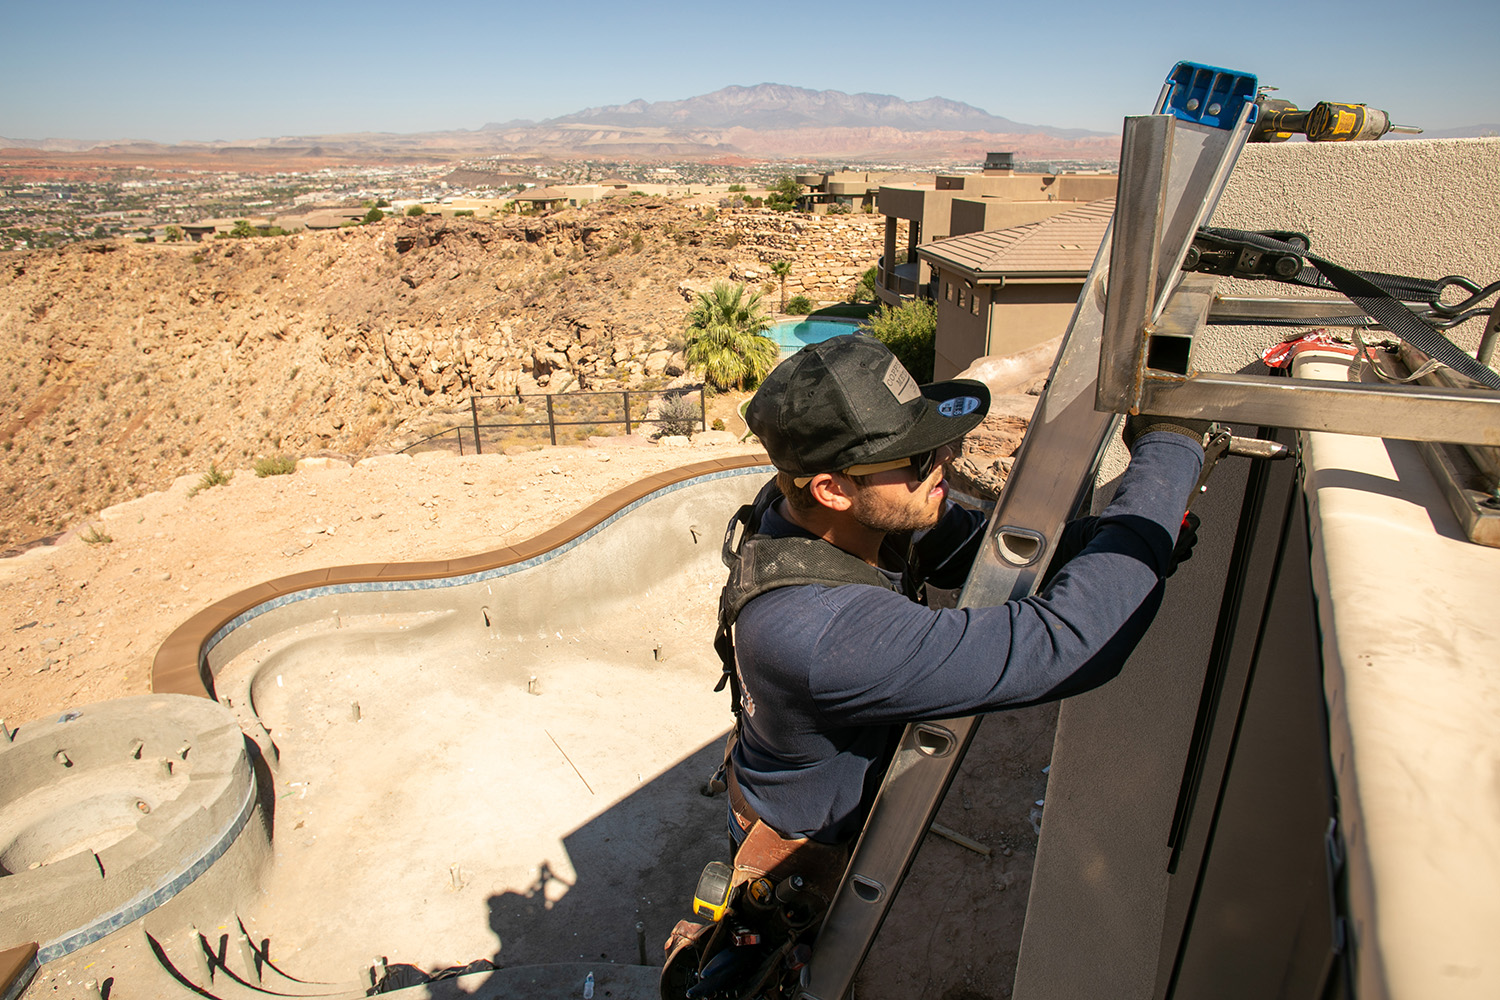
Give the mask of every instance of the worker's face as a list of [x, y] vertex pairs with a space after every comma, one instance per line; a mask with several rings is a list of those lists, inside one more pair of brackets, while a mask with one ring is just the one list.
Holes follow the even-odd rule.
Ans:
[[960, 452], [957, 444], [939, 449], [938, 462], [926, 478], [920, 480], [911, 466], [884, 471], [861, 477], [851, 497], [850, 513], [857, 522], [868, 528], [889, 533], [904, 533], [932, 527], [941, 516], [948, 489], [945, 477], [945, 463], [952, 460]]

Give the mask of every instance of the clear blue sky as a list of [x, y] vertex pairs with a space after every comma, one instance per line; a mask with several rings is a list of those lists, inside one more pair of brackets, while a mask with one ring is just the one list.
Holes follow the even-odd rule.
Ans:
[[0, 134], [12, 138], [137, 138], [161, 141], [232, 139], [361, 131], [406, 132], [468, 128], [518, 118], [543, 119], [598, 105], [687, 98], [733, 84], [780, 83], [808, 88], [892, 94], [911, 101], [941, 95], [1021, 122], [1118, 131], [1122, 116], [1147, 112], [1170, 65], [1184, 58], [1253, 73], [1302, 107], [1323, 99], [1366, 103], [1390, 112], [1394, 121], [1439, 129], [1500, 121], [1500, 3], [1490, 0], [1283, 2], [1194, 5], [1087, 0], [1047, 5], [995, 2], [717, 5], [712, 3], [517, 3], [470, 0], [227, 3], [173, 0], [0, 0], [6, 38], [0, 58]]

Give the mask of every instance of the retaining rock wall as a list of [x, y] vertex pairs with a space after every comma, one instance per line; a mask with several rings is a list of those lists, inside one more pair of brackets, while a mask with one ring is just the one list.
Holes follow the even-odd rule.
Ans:
[[[734, 268], [733, 278], [752, 284], [771, 281], [776, 290], [769, 298], [779, 299], [779, 284], [769, 270], [769, 264], [783, 259], [792, 261], [793, 269], [786, 282], [787, 297], [803, 294], [818, 302], [848, 300], [865, 271], [876, 264], [883, 251], [885, 218], [878, 214], [817, 215], [776, 212], [764, 209], [726, 210], [717, 218], [726, 240], [736, 248], [743, 261]], [[898, 221], [897, 247], [906, 247], [907, 221]]]

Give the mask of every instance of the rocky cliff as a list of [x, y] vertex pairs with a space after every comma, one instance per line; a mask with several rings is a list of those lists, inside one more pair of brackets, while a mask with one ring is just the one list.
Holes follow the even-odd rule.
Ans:
[[325, 233], [168, 245], [117, 242], [0, 255], [0, 348], [7, 360], [0, 386], [0, 548], [55, 533], [105, 507], [219, 465], [245, 467], [256, 455], [335, 453], [356, 457], [402, 445], [464, 406], [470, 393], [523, 393], [665, 384], [682, 375], [681, 330], [692, 291], [733, 275], [764, 281], [769, 259], [794, 259], [795, 287], [840, 297], [879, 249], [840, 230], [846, 267], [835, 277], [821, 261], [832, 241], [739, 239], [726, 216], [634, 196], [545, 217], [486, 220], [417, 218]]

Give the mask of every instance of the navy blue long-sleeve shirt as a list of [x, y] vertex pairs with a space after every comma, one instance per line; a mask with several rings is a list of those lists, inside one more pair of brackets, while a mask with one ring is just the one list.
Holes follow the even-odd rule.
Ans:
[[[785, 836], [840, 841], [856, 834], [902, 727], [909, 722], [968, 715], [1052, 700], [1090, 689], [1115, 676], [1153, 618], [1186, 505], [1202, 463], [1202, 448], [1181, 434], [1158, 432], [1140, 437], [1114, 499], [1099, 517], [1091, 541], [1052, 575], [1043, 592], [996, 607], [933, 610], [879, 586], [784, 586], [753, 599], [741, 611], [735, 629], [736, 662], [742, 693], [741, 731], [730, 759], [740, 790], [762, 819]], [[761, 522], [760, 533], [780, 537], [806, 533], [771, 510]], [[962, 541], [969, 533], [940, 523], [934, 533]]]

